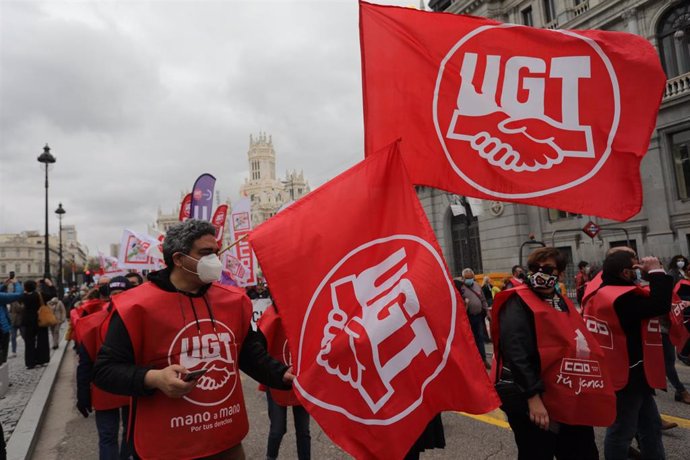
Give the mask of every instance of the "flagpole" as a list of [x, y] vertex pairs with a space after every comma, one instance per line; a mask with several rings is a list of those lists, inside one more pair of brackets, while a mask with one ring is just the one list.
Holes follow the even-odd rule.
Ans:
[[230, 249], [250, 235], [248, 233], [243, 235], [235, 241], [225, 248], [221, 250], [218, 254], [219, 256], [226, 251]]

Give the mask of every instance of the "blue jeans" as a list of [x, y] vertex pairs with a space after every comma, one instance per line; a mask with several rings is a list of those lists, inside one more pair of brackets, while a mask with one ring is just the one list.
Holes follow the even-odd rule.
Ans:
[[10, 335], [11, 351], [16, 354], [17, 346], [17, 334], [18, 332], [23, 335], [19, 327], [15, 326], [12, 326], [10, 331]]
[[[270, 425], [266, 457], [269, 459], [277, 459], [282, 439], [287, 429], [287, 407], [278, 405], [271, 397], [270, 391], [266, 391], [268, 406], [268, 413], [270, 421]], [[296, 432], [297, 455], [299, 460], [310, 460], [310, 436], [309, 427], [310, 417], [306, 410], [301, 406], [292, 406], [294, 423]]]
[[639, 371], [632, 370], [628, 385], [616, 393], [616, 421], [607, 429], [604, 444], [605, 460], [627, 460], [629, 447], [633, 438], [637, 434], [642, 458], [650, 460], [665, 460], [665, 455], [661, 432], [661, 419], [652, 392], [647, 386], [643, 375], [639, 375]]
[[484, 346], [484, 340], [483, 329], [484, 317], [482, 313], [474, 315], [468, 313], [468, 316], [471, 328], [479, 353], [481, 357], [484, 362], [486, 361], [486, 354]]
[[[121, 408], [99, 411], [95, 411], [96, 424], [99, 438], [99, 460], [124, 460], [130, 458], [129, 447], [126, 441], [129, 407], [125, 406]], [[120, 421], [121, 419], [123, 431], [121, 441], [118, 441], [118, 437]]]

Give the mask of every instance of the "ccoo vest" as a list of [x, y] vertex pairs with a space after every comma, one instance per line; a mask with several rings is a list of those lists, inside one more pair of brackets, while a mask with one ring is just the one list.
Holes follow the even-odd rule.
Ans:
[[690, 339], [690, 333], [687, 328], [684, 321], [685, 309], [683, 308], [682, 301], [678, 294], [679, 291], [682, 286], [690, 286], [690, 281], [686, 280], [680, 280], [675, 286], [673, 291], [672, 308], [669, 314], [670, 323], [669, 338], [674, 345], [679, 348], [682, 348], [688, 339]]
[[604, 353], [593, 336], [588, 332], [582, 319], [570, 301], [566, 299], [569, 312], [559, 312], [533, 292], [529, 287], [522, 285], [504, 293], [499, 293], [494, 301], [491, 326], [495, 349], [499, 349], [500, 328], [499, 313], [512, 294], [518, 295], [533, 313], [541, 371], [541, 377], [545, 391], [540, 395], [551, 419], [570, 425], [601, 426], [609, 426], [616, 418], [616, 400], [608, 369], [604, 365]]
[[[266, 337], [268, 353], [271, 357], [288, 366], [292, 366], [292, 360], [287, 340], [281, 319], [274, 306], [270, 305], [264, 312], [257, 322], [257, 326]], [[301, 405], [295, 394], [294, 390], [279, 390], [267, 388], [264, 384], [258, 388], [262, 391], [269, 391], [273, 400], [279, 405], [284, 406], [294, 406]]]
[[[649, 291], [636, 286], [608, 286], [600, 287], [600, 288], [588, 298], [584, 308], [584, 318], [588, 330], [593, 333], [605, 353], [606, 359], [606, 364], [610, 370], [614, 388], [617, 391], [625, 387], [628, 382], [630, 365], [636, 363], [629, 363], [627, 340], [614, 307], [614, 302], [623, 294], [634, 291], [643, 296], [649, 296]], [[643, 344], [643, 363], [645, 376], [648, 384], [651, 388], [666, 389], [666, 382], [663, 352], [659, 320], [654, 318], [641, 321], [641, 336]]]
[[181, 399], [171, 399], [159, 391], [137, 399], [133, 437], [136, 453], [144, 459], [187, 459], [207, 456], [221, 452], [239, 444], [249, 431], [238, 366], [239, 353], [249, 328], [252, 310], [251, 303], [244, 293], [234, 288], [212, 284], [203, 297], [190, 297], [180, 293], [164, 291], [151, 282], [113, 298], [113, 302], [130, 336], [137, 366], [161, 369], [173, 364], [180, 364], [190, 371], [208, 369], [197, 381], [196, 387]]
[[[85, 349], [92, 363], [95, 363], [98, 352], [103, 344], [105, 331], [107, 330], [110, 320], [110, 315], [108, 309], [105, 308], [79, 319], [76, 330], [80, 339], [80, 343]], [[130, 398], [126, 396], [113, 394], [103, 390], [91, 383], [91, 399], [94, 410], [109, 410], [129, 405]]]

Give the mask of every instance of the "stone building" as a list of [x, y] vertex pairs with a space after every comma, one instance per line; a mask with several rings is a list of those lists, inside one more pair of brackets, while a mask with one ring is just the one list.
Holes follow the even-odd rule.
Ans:
[[257, 137], [250, 135], [248, 157], [250, 175], [240, 189], [240, 195], [250, 197], [252, 205], [252, 225], [256, 226], [274, 215], [282, 206], [307, 194], [310, 190], [310, 186], [304, 178], [303, 172], [286, 172], [286, 177], [282, 180], [276, 179], [276, 156], [271, 136], [261, 132]]
[[[6, 278], [10, 271], [14, 271], [17, 278], [22, 280], [42, 278], [44, 271], [44, 258], [45, 252], [44, 235], [37, 231], [25, 231], [20, 233], [8, 234], [0, 234], [0, 277]], [[65, 281], [74, 281], [73, 272], [69, 267], [73, 266], [80, 269], [86, 265], [88, 254], [87, 248], [78, 242], [76, 229], [74, 225], [63, 225], [62, 243], [63, 249], [63, 259], [65, 267], [64, 277]], [[54, 280], [58, 280], [59, 266], [59, 235], [49, 235], [50, 271]]]
[[[599, 264], [610, 247], [627, 243], [626, 231], [631, 245], [642, 255], [656, 255], [667, 261], [676, 253], [690, 254], [690, 104], [690, 1], [641, 0], [431, 0], [428, 5], [432, 10], [489, 17], [500, 21], [553, 29], [600, 29], [638, 34], [649, 40], [657, 49], [668, 80], [648, 152], [641, 165], [644, 199], [642, 211], [624, 223], [561, 211], [518, 204], [483, 201], [483, 214], [451, 215], [450, 204], [465, 199], [433, 189], [420, 188], [418, 192], [452, 271], [457, 275], [464, 265], [485, 272], [507, 271], [519, 261], [520, 246], [531, 237], [564, 250], [571, 261], [565, 281], [572, 281], [573, 267], [580, 259]], [[590, 219], [604, 230], [593, 239], [583, 233], [582, 229]]]

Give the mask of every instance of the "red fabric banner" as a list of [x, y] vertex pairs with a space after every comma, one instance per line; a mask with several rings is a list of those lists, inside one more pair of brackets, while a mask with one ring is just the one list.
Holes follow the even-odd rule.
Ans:
[[211, 222], [215, 226], [217, 230], [216, 235], [216, 239], [219, 243], [219, 245], [222, 244], [223, 235], [224, 233], [226, 220], [227, 216], [228, 206], [226, 203], [217, 207], [215, 211]]
[[184, 221], [190, 218], [191, 212], [191, 208], [192, 194], [188, 193], [183, 199], [180, 206], [179, 221]]
[[259, 260], [274, 299], [280, 309], [297, 376], [293, 388], [302, 403], [334, 442], [357, 458], [403, 458], [428, 423], [439, 412], [451, 409], [483, 414], [497, 407], [499, 402], [474, 343], [463, 302], [456, 291], [440, 249], [398, 153], [396, 144], [356, 165], [262, 224], [250, 236], [250, 241]]
[[360, 3], [360, 21], [365, 127], [365, 153], [370, 153], [402, 136], [405, 162], [413, 183], [484, 199], [524, 203], [624, 221], [639, 212], [642, 202], [640, 163], [647, 150], [666, 80], [654, 47], [642, 37], [624, 32], [545, 30], [474, 17]]

